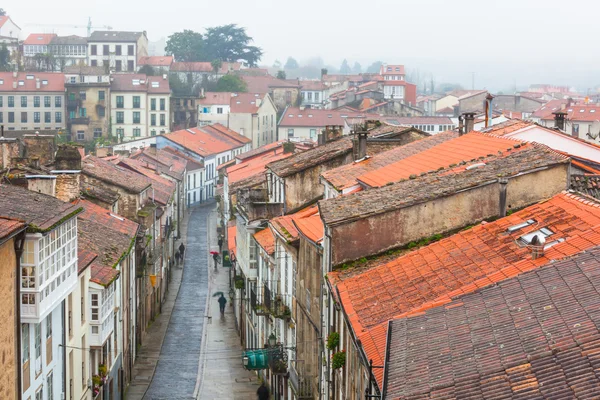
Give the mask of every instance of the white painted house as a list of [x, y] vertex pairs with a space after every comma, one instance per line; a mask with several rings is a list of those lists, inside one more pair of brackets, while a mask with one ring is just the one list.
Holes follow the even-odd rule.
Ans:
[[93, 66], [103, 66], [107, 68], [112, 72], [128, 72], [132, 73], [137, 71], [137, 64], [140, 57], [148, 56], [148, 40], [145, 32], [102, 31], [93, 31], [88, 40], [88, 65]]

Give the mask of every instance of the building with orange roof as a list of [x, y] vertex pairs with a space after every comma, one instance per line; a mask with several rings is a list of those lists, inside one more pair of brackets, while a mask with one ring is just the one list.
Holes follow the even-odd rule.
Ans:
[[143, 56], [138, 59], [138, 66], [140, 67], [147, 66], [152, 68], [156, 74], [161, 74], [169, 72], [174, 61], [173, 56]]
[[277, 141], [277, 108], [270, 94], [268, 93], [239, 93], [230, 98], [230, 111], [228, 123], [229, 127], [252, 140], [252, 148], [258, 148], [264, 145]]
[[[474, 292], [530, 271], [540, 269], [554, 261], [569, 257], [597, 246], [599, 240], [600, 204], [565, 193], [561, 193], [546, 201], [530, 206], [507, 217], [460, 232], [431, 244], [397, 256], [386, 256], [365, 261], [362, 266], [330, 273], [328, 283], [342, 306], [350, 332], [348, 339], [361, 344], [367, 359], [372, 359], [375, 366], [382, 366], [386, 358], [387, 329], [388, 321], [399, 318], [408, 319], [451, 302], [454, 297]], [[382, 390], [383, 370], [373, 370], [378, 392]], [[535, 247], [534, 235], [544, 240], [543, 245]], [[358, 356], [356, 361], [367, 371], [369, 366]]]
[[217, 167], [231, 160], [237, 155], [251, 149], [251, 140], [240, 134], [220, 124], [219, 124], [181, 130], [157, 137], [157, 148], [162, 149], [166, 147], [171, 147], [196, 161], [204, 165], [204, 172], [198, 184], [201, 189], [200, 198], [192, 198], [190, 204], [209, 199], [214, 197], [218, 175]]

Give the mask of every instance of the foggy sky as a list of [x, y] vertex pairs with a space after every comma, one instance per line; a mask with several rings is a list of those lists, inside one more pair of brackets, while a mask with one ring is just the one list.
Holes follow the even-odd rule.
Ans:
[[[247, 32], [265, 52], [261, 64], [270, 65], [278, 58], [283, 64], [290, 55], [300, 61], [316, 56], [322, 57], [326, 63], [338, 67], [345, 57], [352, 64], [357, 60], [365, 68], [375, 60], [404, 64], [409, 69], [419, 69], [423, 75], [433, 74], [436, 82], [456, 82], [471, 89], [472, 72], [475, 72], [475, 87], [506, 91], [515, 87], [523, 89], [531, 83], [569, 84], [584, 90], [600, 83], [595, 34], [595, 23], [600, 10], [600, 2], [589, 0], [569, 2], [554, 0], [377, 0], [367, 1], [311, 0], [293, 1], [257, 0], [198, 1], [182, 0], [132, 2], [128, 1], [106, 0], [82, 3], [64, 0], [6, 1], [2, 6], [26, 34], [34, 30], [67, 34], [85, 35], [85, 29], [70, 29], [60, 25], [86, 25], [90, 15], [94, 26], [110, 25], [116, 30], [147, 31], [149, 40], [154, 41], [186, 28], [203, 32], [205, 27], [234, 23], [247, 28]], [[51, 24], [35, 30], [34, 24]]]

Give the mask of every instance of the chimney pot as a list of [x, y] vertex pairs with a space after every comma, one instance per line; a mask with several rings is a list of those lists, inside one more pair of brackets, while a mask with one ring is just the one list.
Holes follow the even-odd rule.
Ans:
[[366, 156], [367, 158], [367, 142], [368, 132], [364, 130], [362, 130], [357, 133], [358, 138], [357, 141], [357, 150], [356, 155], [357, 159], [355, 160], [360, 160], [365, 158]]
[[532, 259], [534, 260], [544, 256], [545, 238], [539, 235], [535, 235], [532, 239], [530, 245], [532, 253]]
[[565, 121], [567, 114], [566, 112], [561, 110], [562, 111], [557, 111], [553, 113], [555, 122], [555, 128], [564, 131], [565, 127]]
[[474, 130], [474, 121], [475, 113], [473, 112], [465, 112], [464, 114], [463, 112], [464, 124], [464, 133], [468, 133]]

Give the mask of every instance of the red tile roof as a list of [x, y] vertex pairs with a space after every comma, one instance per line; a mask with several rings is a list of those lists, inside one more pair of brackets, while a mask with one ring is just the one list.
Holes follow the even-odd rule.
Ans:
[[296, 126], [323, 128], [328, 125], [343, 126], [346, 118], [355, 119], [371, 119], [376, 120], [380, 118], [380, 116], [376, 114], [371, 114], [360, 112], [350, 112], [333, 110], [315, 109], [309, 109], [301, 110], [297, 107], [288, 107], [281, 119], [279, 125], [283, 127], [298, 127]]
[[139, 58], [138, 65], [147, 65], [159, 67], [170, 67], [173, 62], [173, 56], [144, 56]]
[[92, 264], [91, 275], [90, 281], [98, 284], [104, 287], [108, 286], [116, 279], [117, 279], [120, 273], [119, 271], [113, 268], [100, 265], [96, 264]]
[[232, 92], [206, 92], [204, 98], [200, 98], [196, 101], [198, 105], [229, 105], [233, 94]]
[[109, 161], [94, 156], [88, 155], [82, 161], [82, 173], [110, 184], [121, 188], [131, 193], [141, 193], [152, 185], [152, 181], [134, 172], [118, 166]]
[[96, 260], [99, 254], [97, 254], [82, 247], [83, 246], [78, 246], [78, 275], [82, 272]]
[[488, 128], [483, 129], [482, 132], [493, 135], [500, 136], [505, 136], [525, 128], [527, 128], [535, 125], [534, 123], [526, 121], [519, 119], [512, 119], [492, 126]]
[[[18, 73], [16, 78], [14, 77], [12, 72], [0, 72], [0, 92], [57, 92], [64, 93], [65, 89], [64, 83], [65, 81], [64, 74], [60, 73], [21, 72]], [[40, 88], [38, 89], [36, 85], [39, 78]]]
[[4, 239], [11, 236], [17, 232], [26, 228], [26, 224], [22, 221], [18, 219], [14, 219], [0, 216], [0, 244], [3, 243]]
[[23, 45], [49, 45], [53, 38], [57, 37], [57, 35], [55, 34], [50, 34], [32, 33], [27, 37], [23, 43]]
[[451, 165], [469, 161], [490, 155], [496, 155], [500, 152], [505, 152], [521, 142], [477, 132], [472, 132], [453, 139], [394, 163], [362, 175], [357, 178], [360, 182], [372, 187], [380, 187], [392, 182], [397, 182], [404, 179], [408, 179], [411, 175], [436, 170], [440, 168], [446, 168]]
[[203, 157], [212, 155], [239, 148], [250, 142], [249, 139], [219, 124], [205, 126], [200, 128], [196, 127], [177, 131], [165, 135], [164, 137]]
[[186, 161], [186, 171], [195, 171], [204, 168], [204, 162], [196, 160], [192, 158], [180, 151], [170, 146], [166, 146], [161, 149], [163, 151]]
[[230, 98], [230, 113], [246, 113], [253, 114], [257, 113], [260, 106], [258, 104], [264, 101], [265, 95], [250, 93], [240, 93]]
[[573, 105], [569, 108], [565, 110], [567, 113], [567, 120], [578, 122], [578, 121], [587, 122], [592, 122], [600, 120], [600, 106], [596, 105]]
[[405, 69], [404, 65], [382, 65], [380, 69], [381, 76], [382, 75], [404, 75], [405, 73]]
[[305, 80], [301, 80], [299, 83], [301, 86], [301, 90], [304, 91], [321, 91], [326, 90], [329, 88], [320, 81]]
[[240, 76], [245, 82], [247, 86], [247, 92], [252, 93], [258, 93], [265, 94], [270, 92], [274, 88], [299, 88], [299, 85], [296, 83], [291, 83], [287, 81], [275, 78], [275, 77], [269, 75], [267, 76]]
[[317, 205], [313, 205], [297, 212], [296, 213], [282, 216], [272, 219], [269, 222], [273, 229], [289, 243], [291, 243], [299, 239], [299, 232], [294, 222], [305, 218], [309, 218], [319, 212]]
[[111, 76], [111, 90], [117, 92], [144, 92], [162, 94], [166, 94], [170, 93], [170, 89], [168, 79], [165, 79], [161, 76], [147, 76], [144, 74], [115, 74]]
[[271, 162], [286, 158], [292, 155], [294, 153], [283, 153], [283, 148], [280, 143], [280, 146], [275, 148], [270, 152], [256, 157], [244, 162], [227, 167], [225, 174], [228, 176], [228, 184], [231, 190], [235, 190], [245, 183], [251, 178], [256, 178], [266, 182], [265, 174], [266, 172], [266, 165]]
[[127, 158], [119, 160], [117, 164], [122, 167], [127, 168], [135, 172], [148, 178], [152, 181], [152, 186], [154, 190], [154, 200], [163, 205], [167, 205], [175, 193], [176, 187], [175, 183], [166, 178], [162, 177], [154, 168], [148, 168], [144, 162], [135, 159]]
[[324, 226], [319, 213], [318, 206], [313, 207], [317, 209], [312, 213], [293, 217], [292, 220], [297, 229], [297, 231], [303, 234], [307, 239], [316, 244], [322, 243], [324, 232]]
[[322, 177], [339, 191], [353, 186], [358, 185], [357, 177], [365, 174], [370, 171], [376, 170], [424, 151], [445, 142], [458, 137], [458, 132], [448, 131], [413, 142], [373, 156], [362, 161], [345, 165], [323, 173]]
[[551, 100], [532, 113], [531, 118], [548, 119], [554, 119], [553, 112], [560, 111], [562, 107], [562, 105], [566, 105], [567, 100], [559, 99], [554, 99], [556, 100]]
[[97, 265], [113, 268], [125, 256], [132, 250], [132, 246], [138, 231], [139, 225], [132, 221], [111, 212], [87, 200], [76, 200], [73, 204], [84, 208], [84, 212], [78, 215], [78, 245], [80, 249], [99, 255], [97, 259], [93, 262], [92, 266]]
[[[327, 276], [339, 292], [339, 297], [354, 330], [358, 336], [391, 319], [416, 315], [426, 310], [449, 302], [453, 297], [474, 291], [531, 270], [600, 245], [600, 204], [565, 193], [490, 223], [484, 223], [403, 255], [393, 260], [366, 270], [332, 272]], [[518, 244], [519, 237], [543, 228], [548, 229], [553, 233], [545, 239], [548, 247], [542, 257], [533, 261], [529, 247]], [[517, 225], [533, 219], [530, 225], [516, 229]], [[385, 348], [385, 343], [380, 342], [375, 346], [380, 350]]]
[[271, 229], [267, 228], [262, 230], [258, 232], [253, 235], [255, 239], [260, 246], [266, 253], [270, 255], [274, 254], [275, 250], [275, 238]]
[[392, 321], [388, 357], [386, 361], [386, 399], [505, 399], [600, 399], [600, 380], [597, 370], [600, 341], [599, 287], [600, 251], [596, 249], [518, 276], [501, 283], [454, 299], [451, 303], [429, 310], [423, 315]]

